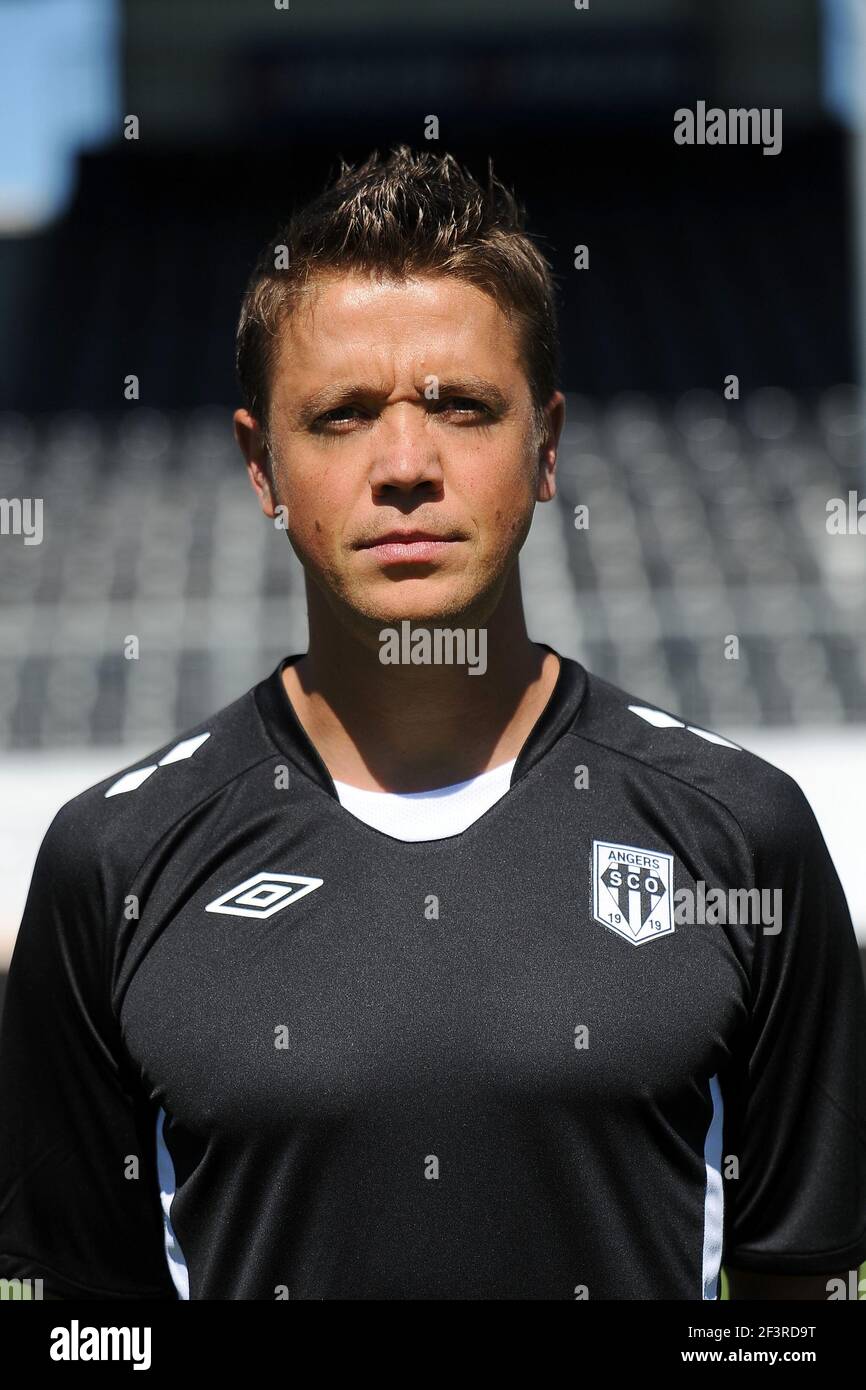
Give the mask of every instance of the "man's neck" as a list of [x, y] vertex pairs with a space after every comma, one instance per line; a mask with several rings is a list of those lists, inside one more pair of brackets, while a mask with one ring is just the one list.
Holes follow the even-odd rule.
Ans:
[[377, 652], [345, 641], [339, 649], [312, 643], [306, 655], [283, 670], [283, 682], [295, 713], [333, 778], [363, 789], [397, 792], [422, 791], [461, 782], [517, 757], [550, 697], [561, 667], [556, 654], [532, 642], [524, 632], [517, 644], [488, 642], [487, 668], [483, 675], [471, 675], [465, 665], [382, 665]]

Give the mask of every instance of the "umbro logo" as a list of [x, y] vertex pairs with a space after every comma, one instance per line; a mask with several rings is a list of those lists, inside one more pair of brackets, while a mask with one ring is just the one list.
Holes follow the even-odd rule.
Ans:
[[324, 882], [321, 878], [266, 872], [256, 874], [219, 896], [206, 906], [206, 911], [249, 918], [267, 918], [321, 886]]

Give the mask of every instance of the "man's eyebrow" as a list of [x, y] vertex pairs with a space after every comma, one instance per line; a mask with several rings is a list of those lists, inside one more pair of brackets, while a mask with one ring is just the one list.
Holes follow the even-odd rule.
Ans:
[[438, 392], [440, 397], [450, 395], [462, 395], [472, 397], [478, 397], [493, 408], [505, 412], [509, 406], [509, 400], [505, 393], [494, 383], [484, 378], [471, 375], [462, 375], [438, 381]]
[[[338, 406], [379, 398], [385, 400], [389, 393], [386, 388], [378, 388], [367, 383], [357, 382], [331, 383], [301, 399], [296, 408], [297, 419], [307, 421]], [[492, 382], [479, 376], [462, 374], [439, 380], [437, 386], [438, 398], [455, 395], [477, 397], [496, 411], [505, 413], [509, 406], [508, 397]], [[422, 401], [425, 397], [423, 392], [417, 398]]]

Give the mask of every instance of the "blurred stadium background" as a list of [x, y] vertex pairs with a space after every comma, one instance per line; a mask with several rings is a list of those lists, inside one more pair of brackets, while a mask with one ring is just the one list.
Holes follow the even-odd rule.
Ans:
[[[353, 160], [403, 141], [421, 148], [428, 115], [440, 118], [439, 144], [483, 175], [488, 157], [524, 202], [559, 279], [567, 414], [557, 501], [540, 507], [521, 560], [531, 632], [637, 695], [726, 734], [791, 772], [808, 792], [840, 871], [866, 958], [866, 536], [828, 534], [826, 502], [866, 490], [864, 219], [866, 180], [864, 6], [856, 0], [609, 1], [584, 12], [555, 0], [292, 2], [289, 10], [228, 0], [5, 0], [0, 22], [0, 497], [44, 499], [43, 542], [0, 534], [1, 973], [9, 959], [39, 840], [60, 803], [233, 699], [307, 641], [302, 575], [289, 545], [259, 514], [231, 435], [234, 330], [242, 289], [258, 248], [296, 201], [317, 190], [341, 154]], [[674, 109], [704, 99], [709, 105], [783, 108], [783, 151], [774, 157], [750, 147], [679, 147], [672, 142]], [[141, 660], [124, 660], [126, 635], [139, 635]], [[740, 660], [724, 659], [726, 635], [740, 637]], [[574, 529], [576, 505], [590, 506], [589, 530]], [[140, 378], [140, 400], [123, 398], [127, 375]], [[737, 374], [740, 399], [725, 400], [724, 379]], [[577, 244], [589, 247], [589, 269], [573, 268]], [[123, 138], [129, 114], [140, 120], [139, 139]]]

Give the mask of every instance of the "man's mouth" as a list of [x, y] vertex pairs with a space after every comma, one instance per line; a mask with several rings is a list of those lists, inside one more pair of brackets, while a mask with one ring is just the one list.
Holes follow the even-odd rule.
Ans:
[[436, 533], [419, 530], [392, 530], [369, 541], [362, 542], [359, 548], [370, 551], [379, 561], [388, 563], [425, 562], [439, 558], [464, 538], [454, 533], [450, 534]]

